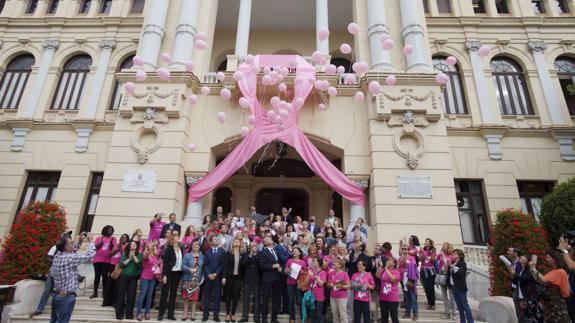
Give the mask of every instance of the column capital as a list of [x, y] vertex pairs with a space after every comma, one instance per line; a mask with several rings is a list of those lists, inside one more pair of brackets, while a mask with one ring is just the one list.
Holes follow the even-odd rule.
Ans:
[[528, 44], [529, 49], [534, 52], [544, 52], [547, 48], [548, 50], [548, 46], [544, 41], [538, 40], [534, 41], [529, 41]]
[[195, 27], [193, 25], [189, 24], [179, 24], [176, 29], [176, 35], [180, 34], [181, 33], [185, 33], [193, 35], [195, 37], [197, 33], [197, 31]]
[[466, 47], [468, 51], [475, 52], [479, 50], [479, 49], [482, 45], [481, 41], [477, 40], [470, 40], [465, 42], [465, 47]]
[[371, 37], [372, 35], [383, 34], [389, 34], [389, 28], [386, 24], [381, 22], [377, 22], [369, 26], [368, 31], [368, 36]]
[[421, 24], [415, 23], [411, 23], [404, 27], [402, 31], [402, 35], [404, 38], [408, 35], [413, 34], [419, 34], [424, 35], [425, 29]]
[[164, 28], [158, 25], [154, 24], [146, 24], [143, 29], [143, 33], [144, 35], [149, 34], [156, 34], [163, 38], [165, 34]]
[[185, 176], [186, 184], [189, 184], [187, 185], [191, 186], [195, 184], [200, 181], [203, 177], [204, 176], [192, 175], [187, 175]]
[[41, 45], [44, 50], [56, 51], [58, 49], [60, 42], [57, 40], [44, 40]]
[[98, 43], [98, 47], [99, 47], [103, 50], [111, 50], [115, 49], [116, 45], [116, 41], [114, 40], [100, 40]]

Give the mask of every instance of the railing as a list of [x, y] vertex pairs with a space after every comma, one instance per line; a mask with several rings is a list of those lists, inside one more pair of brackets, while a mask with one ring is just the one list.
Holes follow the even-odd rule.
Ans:
[[466, 262], [486, 269], [486, 271], [488, 267], [490, 262], [489, 250], [486, 246], [464, 245], [465, 258]]
[[340, 75], [338, 81], [338, 85], [345, 85], [345, 79], [347, 75], [356, 75], [353, 73], [343, 73], [341, 74]]
[[216, 72], [209, 72], [204, 75], [204, 83], [211, 83], [209, 84], [219, 83]]

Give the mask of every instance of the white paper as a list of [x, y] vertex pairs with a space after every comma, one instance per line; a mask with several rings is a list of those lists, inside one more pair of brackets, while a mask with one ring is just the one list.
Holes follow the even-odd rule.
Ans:
[[290, 271], [289, 276], [294, 279], [297, 279], [301, 270], [302, 266], [296, 263], [292, 263], [290, 267], [291, 270]]
[[506, 265], [507, 266], [511, 266], [511, 262], [503, 255], [500, 255], [499, 259], [500, 257], [500, 261], [501, 259]]

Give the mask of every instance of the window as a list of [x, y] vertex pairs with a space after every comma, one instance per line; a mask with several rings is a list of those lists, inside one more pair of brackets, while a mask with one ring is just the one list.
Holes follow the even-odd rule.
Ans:
[[446, 63], [446, 57], [441, 56], [433, 57], [433, 62], [434, 70], [440, 72], [440, 71], [444, 73], [449, 77], [449, 81], [446, 83], [443, 94], [445, 109], [445, 113], [450, 114], [465, 114], [467, 113], [465, 97], [459, 69], [457, 65], [451, 66]]
[[488, 240], [489, 223], [484, 201], [482, 186], [482, 182], [477, 180], [455, 180], [455, 184], [457, 204], [460, 220], [463, 242], [467, 244], [486, 244]]
[[47, 9], [46, 14], [55, 14], [57, 10], [59, 4], [59, 0], [51, 0]]
[[48, 201], [53, 202], [55, 197], [60, 176], [60, 172], [30, 172], [28, 176], [22, 196], [19, 204], [18, 211], [33, 201]]
[[545, 11], [545, 6], [542, 0], [532, 0], [531, 3], [535, 14], [543, 14], [547, 11]]
[[28, 14], [34, 14], [38, 5], [38, 0], [30, 0], [28, 4], [28, 6], [25, 13]]
[[422, 4], [423, 4], [424, 11], [426, 14], [430, 13], [429, 6], [429, 0], [422, 0]]
[[134, 14], [139, 14], [143, 13], [145, 5], [145, 0], [134, 0], [132, 4], [131, 13]]
[[500, 14], [509, 14], [510, 12], [507, 2], [507, 0], [495, 0], [497, 12]]
[[226, 187], [221, 187], [215, 191], [214, 196], [212, 208], [212, 214], [217, 214], [217, 207], [221, 206], [223, 210], [223, 215], [227, 214], [228, 212], [232, 212], [232, 207], [233, 193], [231, 189]]
[[0, 109], [17, 109], [18, 107], [24, 91], [32, 69], [32, 66], [35, 62], [34, 56], [28, 54], [24, 54], [13, 59], [8, 65], [0, 82]]
[[88, 14], [92, 3], [92, 0], [82, 0], [78, 13], [81, 14]]
[[112, 0], [101, 0], [100, 14], [109, 14], [112, 6]]
[[53, 109], [74, 110], [78, 109], [80, 100], [87, 76], [90, 71], [90, 67], [92, 63], [92, 59], [87, 55], [79, 55], [70, 59], [65, 65], [57, 87], [51, 107]]
[[548, 194], [553, 190], [554, 182], [544, 181], [539, 182], [533, 181], [519, 181], [517, 182], [521, 204], [523, 211], [533, 215], [535, 219], [539, 222], [539, 217], [541, 209], [542, 200], [544, 196]]
[[[109, 109], [112, 110], [116, 110], [119, 108], [122, 96], [122, 84], [116, 79], [114, 86], [112, 100], [111, 100]], [[120, 72], [121, 70], [128, 69], [132, 68], [133, 64], [133, 59], [134, 55], [132, 55], [123, 60], [118, 69], [117, 72]]]
[[437, 0], [438, 12], [441, 14], [448, 14], [452, 12], [451, 9], [451, 5], [450, 1], [452, 0]]
[[555, 2], [557, 6], [560, 13], [568, 13], [570, 12], [569, 7], [568, 0], [555, 0]]
[[555, 65], [565, 100], [566, 100], [570, 115], [575, 115], [575, 94], [571, 94], [567, 87], [571, 86], [575, 86], [575, 67], [575, 60], [567, 57], [560, 57], [555, 61]]
[[484, 0], [472, 0], [472, 3], [475, 15], [476, 14], [484, 14], [486, 13], [486, 9], [485, 5]]
[[533, 111], [524, 76], [521, 68], [518, 64], [511, 60], [506, 58], [498, 57], [491, 60], [491, 68], [493, 72], [493, 80], [496, 90], [496, 94], [499, 104], [500, 111], [504, 115], [532, 115]]
[[93, 175], [88, 194], [88, 198], [84, 212], [81, 227], [81, 231], [84, 232], [84, 231], [89, 232], [91, 231], [99, 196], [100, 191], [103, 179], [103, 173], [94, 173]]
[[343, 66], [345, 70], [344, 73], [353, 73], [352, 68], [352, 63], [349, 59], [343, 58], [332, 58], [330, 62], [330, 64], [332, 64], [336, 66], [336, 67]]

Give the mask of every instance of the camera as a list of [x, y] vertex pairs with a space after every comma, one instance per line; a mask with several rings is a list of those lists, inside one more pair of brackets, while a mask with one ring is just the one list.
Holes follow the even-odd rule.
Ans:
[[566, 231], [562, 236], [569, 244], [572, 248], [575, 248], [575, 230], [568, 230], [570, 231]]

